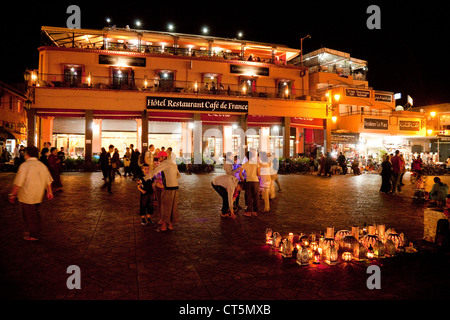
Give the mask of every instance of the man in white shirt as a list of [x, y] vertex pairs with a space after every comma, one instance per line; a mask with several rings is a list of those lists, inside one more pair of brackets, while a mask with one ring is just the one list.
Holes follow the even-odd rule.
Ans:
[[230, 217], [234, 220], [236, 216], [234, 215], [233, 203], [238, 194], [243, 188], [245, 184], [244, 182], [240, 182], [235, 176], [227, 174], [215, 177], [211, 182], [212, 186], [222, 198], [223, 202], [221, 212], [221, 217], [226, 218]]
[[158, 153], [157, 157], [160, 163], [157, 167], [144, 176], [144, 180], [149, 180], [158, 173], [162, 171], [162, 179], [164, 187], [161, 193], [161, 227], [156, 230], [158, 232], [162, 232], [174, 229], [173, 224], [178, 221], [178, 180], [181, 176], [178, 170], [177, 164], [171, 160], [167, 159], [168, 155], [166, 152], [162, 151]]
[[51, 185], [53, 180], [47, 167], [42, 162], [38, 160], [39, 152], [36, 147], [32, 146], [25, 149], [25, 162], [21, 164], [13, 184], [13, 188], [9, 196], [9, 200], [12, 204], [17, 196], [20, 205], [26, 229], [25, 232], [24, 240], [31, 241], [35, 241], [39, 240], [41, 228], [41, 218], [38, 208], [43, 198], [45, 191], [47, 191], [47, 200], [53, 199]]

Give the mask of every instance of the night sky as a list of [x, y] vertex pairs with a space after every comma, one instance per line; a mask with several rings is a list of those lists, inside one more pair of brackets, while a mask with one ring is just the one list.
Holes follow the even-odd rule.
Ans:
[[[3, 64], [0, 74], [0, 80], [8, 83], [22, 81], [25, 68], [38, 68], [38, 47], [40, 43], [40, 29], [41, 25], [64, 27], [69, 16], [65, 11], [70, 4], [78, 4], [81, 9], [81, 28], [100, 29], [107, 25], [105, 18], [109, 16], [117, 27], [124, 27], [128, 24], [132, 29], [137, 18], [143, 22], [142, 29], [166, 32], [169, 21], [175, 25], [175, 33], [201, 34], [201, 27], [207, 25], [212, 36], [235, 38], [238, 31], [245, 33], [243, 39], [288, 45], [293, 48], [300, 48], [300, 38], [309, 34], [313, 37], [304, 41], [304, 52], [306, 53], [325, 47], [349, 53], [352, 57], [367, 60], [369, 64], [369, 85], [378, 90], [402, 93], [403, 98], [398, 104], [405, 104], [407, 94], [413, 98], [415, 106], [443, 103], [450, 103], [450, 92], [448, 88], [450, 72], [447, 49], [450, 38], [450, 29], [446, 2], [433, 0], [420, 2], [396, 1], [383, 2], [355, 1], [254, 1], [226, 1], [222, 0], [206, 1], [126, 1], [98, 1], [14, 2], [2, 11], [0, 26], [2, 45], [1, 53]], [[365, 24], [370, 15], [366, 11], [370, 4], [377, 4], [381, 10], [381, 30], [369, 30]]]

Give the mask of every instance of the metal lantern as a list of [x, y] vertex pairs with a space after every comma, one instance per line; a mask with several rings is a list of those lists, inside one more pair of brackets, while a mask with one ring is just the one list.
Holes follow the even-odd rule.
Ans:
[[320, 254], [318, 249], [317, 249], [314, 254], [314, 264], [320, 264]]
[[288, 238], [288, 239], [293, 245], [294, 241], [294, 234], [293, 233], [289, 233]]
[[305, 246], [309, 245], [309, 236], [305, 234], [301, 233], [303, 234], [300, 234], [299, 239], [300, 245], [301, 243], [304, 247]]
[[359, 244], [358, 237], [359, 239], [359, 227], [353, 225], [351, 234], [346, 236], [342, 239], [342, 246], [340, 246], [340, 250], [341, 249], [344, 251], [353, 252], [354, 248]]
[[403, 247], [404, 244], [403, 241], [402, 237], [394, 230], [396, 229], [390, 229], [390, 231], [386, 238], [387, 240], [391, 240], [395, 245], [396, 249], [398, 250], [399, 247]]
[[358, 242], [358, 243], [354, 248], [353, 252], [353, 256], [355, 261], [365, 261], [366, 257], [367, 250], [362, 243]]
[[346, 236], [351, 235], [351, 232], [348, 230], [339, 230], [335, 235], [335, 240], [338, 244], [340, 249], [342, 250], [343, 246], [343, 238]]
[[287, 239], [283, 239], [282, 242], [281, 249], [282, 257], [285, 258], [291, 258], [292, 256], [293, 246], [292, 242], [291, 242]]
[[325, 239], [321, 242], [321, 246], [322, 252], [325, 252], [326, 249], [331, 246], [335, 247], [337, 246], [336, 250], [337, 248], [338, 250], [338, 245], [334, 238], [334, 228], [332, 227], [328, 227], [327, 229], [327, 233]]
[[380, 240], [383, 242], [385, 241], [385, 234], [386, 230], [385, 229], [385, 225], [378, 225], [377, 228], [377, 234]]
[[281, 236], [278, 232], [274, 232], [273, 235], [272, 249], [277, 250], [279, 249], [280, 245], [282, 239]]
[[388, 257], [394, 257], [396, 253], [396, 247], [393, 241], [389, 239], [387, 239], [385, 243], [385, 256]]
[[272, 239], [273, 232], [271, 228], [266, 228], [265, 234], [266, 238], [266, 244], [272, 244], [272, 243], [273, 237]]
[[325, 262], [330, 265], [335, 265], [337, 262], [338, 257], [338, 253], [336, 247], [332, 245], [331, 245], [327, 247], [324, 252], [325, 252]]
[[379, 239], [377, 235], [375, 234], [376, 230], [376, 227], [374, 226], [369, 226], [368, 229], [368, 234], [364, 235], [361, 239], [362, 244], [368, 249], [370, 245], [371, 246], [373, 247], [373, 246]]
[[309, 264], [310, 257], [308, 249], [304, 246], [300, 246], [298, 250], [297, 255], [296, 263], [302, 266], [310, 265]]
[[385, 258], [385, 253], [386, 249], [385, 248], [385, 244], [380, 240], [379, 240], [374, 244], [373, 249], [374, 257], [379, 258]]
[[353, 257], [351, 253], [352, 252], [345, 252], [342, 254], [342, 258], [345, 262], [349, 262], [351, 261]]

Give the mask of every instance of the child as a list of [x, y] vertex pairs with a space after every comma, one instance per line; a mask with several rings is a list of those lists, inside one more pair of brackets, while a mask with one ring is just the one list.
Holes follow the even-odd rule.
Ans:
[[146, 181], [144, 180], [144, 176], [150, 172], [150, 168], [148, 164], [144, 163], [142, 167], [143, 174], [140, 178], [138, 182], [138, 189], [140, 192], [140, 210], [139, 214], [140, 214], [142, 221], [140, 225], [145, 226], [149, 224], [153, 224], [150, 216], [153, 214], [153, 202], [154, 198], [153, 193], [153, 186], [154, 178], [150, 179]]

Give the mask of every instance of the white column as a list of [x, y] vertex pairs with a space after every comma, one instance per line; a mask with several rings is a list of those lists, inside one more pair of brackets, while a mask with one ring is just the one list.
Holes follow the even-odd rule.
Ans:
[[141, 152], [142, 151], [140, 146], [142, 145], [142, 119], [135, 119], [137, 123], [137, 146], [136, 144], [135, 149], [137, 149]]
[[102, 142], [102, 119], [94, 119], [93, 122], [93, 135], [92, 148], [93, 153], [99, 153], [101, 152]]
[[224, 125], [223, 128], [223, 153], [232, 152], [232, 136], [233, 130], [232, 126], [228, 125]]
[[270, 127], [261, 127], [260, 130], [260, 138], [259, 136], [260, 141], [259, 145], [260, 145], [259, 151], [269, 152], [270, 150], [269, 144], [270, 134]]

